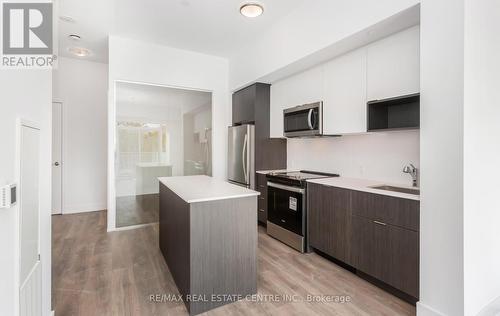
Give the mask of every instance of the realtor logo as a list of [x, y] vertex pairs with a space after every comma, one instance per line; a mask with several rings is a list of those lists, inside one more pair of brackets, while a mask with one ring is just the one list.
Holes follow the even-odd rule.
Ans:
[[51, 55], [53, 52], [52, 11], [52, 3], [3, 3], [3, 55]]

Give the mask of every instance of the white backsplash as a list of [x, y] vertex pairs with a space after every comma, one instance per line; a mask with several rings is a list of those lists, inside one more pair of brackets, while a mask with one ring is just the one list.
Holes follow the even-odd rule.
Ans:
[[288, 170], [309, 170], [338, 173], [342, 176], [347, 177], [369, 179], [411, 185], [411, 176], [402, 172], [404, 166], [409, 163], [413, 163], [419, 169], [419, 130], [403, 131], [384, 132], [336, 137], [288, 139], [287, 152]]

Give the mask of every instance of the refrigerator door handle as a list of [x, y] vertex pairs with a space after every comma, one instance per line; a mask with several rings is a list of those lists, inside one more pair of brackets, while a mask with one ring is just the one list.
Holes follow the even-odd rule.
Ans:
[[243, 148], [242, 153], [242, 161], [245, 183], [248, 184], [248, 180], [247, 167], [246, 165], [248, 161], [248, 159], [245, 159], [245, 156], [247, 156], [247, 152], [246, 154], [248, 147], [247, 149], [248, 143], [248, 134], [246, 134], [244, 140]]

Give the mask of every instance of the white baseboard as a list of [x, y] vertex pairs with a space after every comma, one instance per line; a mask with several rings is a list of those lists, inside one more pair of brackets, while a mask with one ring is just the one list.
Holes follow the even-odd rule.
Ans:
[[105, 204], [89, 204], [87, 205], [74, 205], [64, 206], [62, 214], [67, 214], [84, 213], [89, 212], [102, 211], [107, 209], [107, 205]]
[[420, 302], [417, 302], [416, 307], [417, 312], [417, 316], [446, 316], [446, 315], [432, 308], [431, 307]]
[[113, 229], [112, 230], [108, 229], [108, 232], [119, 231], [124, 231], [129, 230], [136, 229], [149, 226], [158, 225], [158, 222], [154, 222], [156, 223], [150, 223], [134, 225], [121, 227], [116, 227]]

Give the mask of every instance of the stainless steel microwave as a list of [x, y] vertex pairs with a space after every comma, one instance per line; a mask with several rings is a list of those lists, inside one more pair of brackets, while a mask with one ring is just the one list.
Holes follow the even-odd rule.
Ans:
[[284, 124], [284, 137], [304, 137], [319, 136], [323, 134], [323, 101], [301, 105], [283, 110]]

